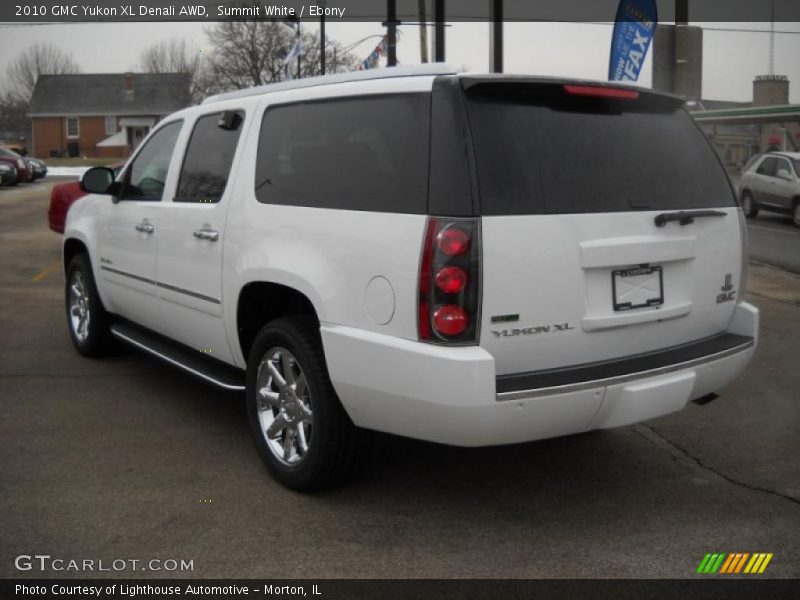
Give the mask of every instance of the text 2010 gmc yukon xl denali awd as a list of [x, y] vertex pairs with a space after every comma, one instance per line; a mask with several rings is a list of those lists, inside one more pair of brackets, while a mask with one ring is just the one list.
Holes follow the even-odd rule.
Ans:
[[64, 242], [67, 317], [72, 338], [80, 353], [97, 357], [117, 337], [225, 388], [244, 390], [256, 448], [275, 477], [290, 488], [313, 489], [341, 480], [358, 455], [360, 427], [460, 446], [507, 444], [629, 424], [682, 409], [688, 401], [711, 395], [739, 375], [755, 350], [758, 310], [743, 301], [745, 232], [732, 188], [714, 153], [677, 98], [644, 90], [593, 83], [524, 77], [459, 75], [439, 65], [299, 80], [221, 95], [162, 119], [116, 178], [105, 167], [88, 170], [82, 183], [88, 193], [69, 211]]

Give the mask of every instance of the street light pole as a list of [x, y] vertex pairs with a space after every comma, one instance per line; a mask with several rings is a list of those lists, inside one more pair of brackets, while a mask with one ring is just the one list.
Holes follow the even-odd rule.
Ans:
[[397, 65], [396, 46], [397, 21], [396, 14], [396, 0], [387, 0], [387, 67], [393, 67]]
[[325, 14], [324, 7], [325, 9], [326, 4], [325, 0], [321, 0], [318, 4], [323, 10], [320, 16], [320, 69], [321, 75], [326, 75], [326, 47]]

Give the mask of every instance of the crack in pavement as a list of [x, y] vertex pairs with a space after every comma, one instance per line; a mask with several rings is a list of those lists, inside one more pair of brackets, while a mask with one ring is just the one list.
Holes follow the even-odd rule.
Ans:
[[632, 428], [643, 437], [656, 445], [665, 449], [677, 463], [687, 466], [701, 469], [719, 477], [732, 484], [752, 491], [769, 494], [789, 501], [800, 506], [800, 499], [774, 490], [754, 485], [731, 477], [709, 466], [696, 457], [691, 455], [688, 451], [679, 446], [660, 433], [653, 427], [640, 422]]

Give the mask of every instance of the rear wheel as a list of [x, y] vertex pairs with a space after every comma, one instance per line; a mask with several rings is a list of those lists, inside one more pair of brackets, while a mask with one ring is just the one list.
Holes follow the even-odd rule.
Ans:
[[106, 354], [111, 346], [111, 337], [109, 325], [109, 319], [97, 292], [89, 259], [85, 254], [78, 254], [71, 260], [67, 269], [65, 295], [66, 313], [70, 335], [77, 350], [85, 356], [96, 357]]
[[742, 210], [746, 218], [751, 218], [751, 219], [756, 217], [758, 213], [758, 208], [756, 205], [750, 192], [745, 191], [742, 196]]
[[267, 468], [280, 483], [295, 490], [310, 491], [336, 485], [349, 475], [356, 462], [360, 434], [343, 409], [329, 379], [316, 323], [308, 317], [289, 317], [275, 320], [264, 327], [256, 337], [248, 362], [246, 391], [247, 412], [256, 447]]

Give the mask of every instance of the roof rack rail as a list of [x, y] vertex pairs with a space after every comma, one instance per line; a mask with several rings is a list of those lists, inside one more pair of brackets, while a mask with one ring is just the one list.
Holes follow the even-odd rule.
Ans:
[[246, 97], [281, 91], [350, 82], [403, 77], [446, 75], [454, 75], [458, 72], [448, 65], [441, 63], [432, 63], [430, 64], [373, 69], [306, 78], [288, 81], [278, 82], [250, 88], [223, 93], [207, 97], [201, 104], [208, 104], [220, 101]]

